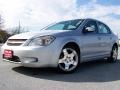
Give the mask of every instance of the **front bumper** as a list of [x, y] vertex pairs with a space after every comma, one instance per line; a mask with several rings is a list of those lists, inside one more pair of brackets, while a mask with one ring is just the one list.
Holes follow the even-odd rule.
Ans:
[[[61, 50], [57, 49], [56, 45], [54, 46], [55, 45], [43, 46], [9, 46], [5, 44], [4, 44], [1, 49], [2, 53], [2, 55], [4, 55], [4, 51], [5, 49], [12, 50], [13, 52], [13, 56], [15, 56], [19, 58], [20, 62], [18, 62], [16, 63], [21, 63], [23, 66], [28, 67], [57, 67], [58, 63], [58, 60], [60, 53]], [[7, 58], [7, 60], [3, 58], [3, 60], [10, 61], [10, 62], [14, 62], [15, 61], [8, 60]]]

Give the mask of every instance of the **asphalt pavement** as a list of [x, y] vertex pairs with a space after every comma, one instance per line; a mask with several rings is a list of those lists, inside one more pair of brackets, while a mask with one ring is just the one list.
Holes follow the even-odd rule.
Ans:
[[71, 74], [64, 74], [60, 73], [54, 68], [27, 68], [20, 65], [2, 61], [1, 56], [0, 59], [0, 90], [120, 90], [120, 54], [116, 63], [109, 63], [103, 60], [90, 62], [84, 63], [81, 64], [77, 71]]

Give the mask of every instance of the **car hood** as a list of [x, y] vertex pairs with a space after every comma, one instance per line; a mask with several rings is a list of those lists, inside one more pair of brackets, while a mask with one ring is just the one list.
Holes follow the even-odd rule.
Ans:
[[38, 32], [29, 32], [15, 35], [12, 36], [8, 39], [28, 39], [40, 36], [51, 35], [57, 34], [58, 33], [69, 32], [71, 30], [42, 30]]

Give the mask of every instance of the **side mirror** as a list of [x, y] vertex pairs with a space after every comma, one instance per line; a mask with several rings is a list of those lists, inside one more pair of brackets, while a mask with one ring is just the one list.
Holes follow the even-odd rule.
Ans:
[[86, 28], [82, 31], [85, 33], [94, 32], [96, 30], [92, 27], [84, 27]]

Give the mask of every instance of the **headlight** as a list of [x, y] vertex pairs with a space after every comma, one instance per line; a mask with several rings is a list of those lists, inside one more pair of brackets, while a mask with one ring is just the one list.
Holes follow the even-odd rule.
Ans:
[[51, 36], [47, 35], [49, 36], [42, 36], [32, 39], [28, 45], [29, 46], [44, 46], [48, 45], [54, 41], [55, 37]]

